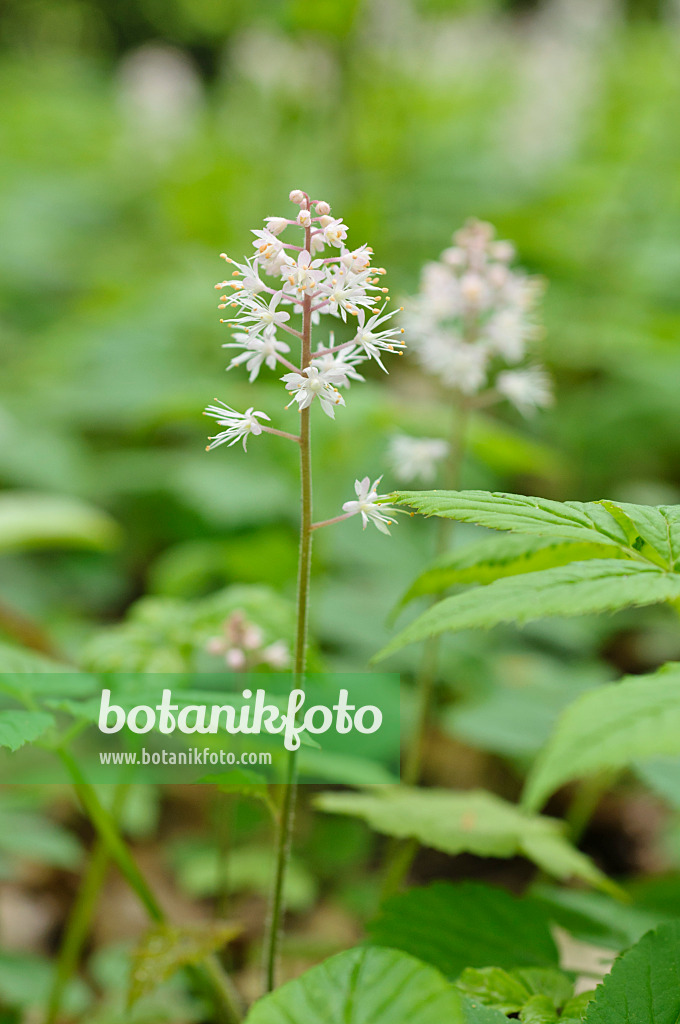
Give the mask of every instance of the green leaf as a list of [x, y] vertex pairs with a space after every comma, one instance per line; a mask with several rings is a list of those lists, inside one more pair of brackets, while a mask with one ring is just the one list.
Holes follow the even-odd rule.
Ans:
[[252, 1007], [245, 1024], [405, 1024], [461, 1024], [465, 1021], [460, 997], [454, 988], [435, 969], [401, 952], [377, 947], [351, 949], [331, 958], [263, 998]]
[[402, 605], [420, 596], [439, 593], [455, 585], [478, 583], [486, 585], [500, 578], [528, 573], [595, 558], [620, 558], [620, 550], [608, 543], [581, 542], [518, 534], [514, 535], [494, 536], [449, 552], [438, 559], [415, 580], [401, 601]]
[[463, 1012], [463, 1019], [466, 1024], [507, 1024], [508, 1017], [498, 1009], [492, 1007], [486, 1006], [476, 1000], [471, 1000], [464, 997], [461, 1000]]
[[621, 547], [629, 547], [627, 533], [598, 503], [564, 502], [499, 492], [475, 491], [397, 491], [391, 499], [398, 504], [408, 506], [427, 516], [435, 515], [497, 529], [583, 542], [606, 543]]
[[415, 838], [421, 843], [451, 855], [467, 852], [483, 857], [511, 857], [522, 854], [532, 860], [545, 871], [559, 878], [579, 877], [592, 884], [606, 888], [613, 886], [587, 857], [571, 846], [563, 833], [562, 823], [548, 817], [533, 815], [485, 791], [456, 792], [444, 790], [403, 787], [385, 788], [379, 793], [327, 792], [316, 798], [315, 805], [326, 812], [360, 817], [378, 832], [399, 838]]
[[46, 548], [83, 548], [106, 551], [114, 547], [120, 539], [120, 530], [114, 520], [104, 512], [78, 499], [63, 496], [29, 492], [14, 491], [0, 494], [0, 552]]
[[147, 933], [134, 955], [131, 970], [128, 1004], [132, 1006], [141, 998], [169, 979], [181, 968], [198, 964], [228, 943], [241, 932], [240, 926], [227, 923], [207, 923], [199, 926], [180, 927], [164, 924], [156, 926]]
[[562, 1021], [572, 1017], [579, 1021], [584, 1017], [588, 1006], [594, 997], [596, 990], [589, 990], [572, 997], [572, 998], [566, 1002], [562, 1010]]
[[615, 962], [611, 972], [596, 990], [585, 1017], [586, 1024], [677, 1024], [680, 1014], [680, 921], [663, 925], [649, 933]]
[[380, 660], [408, 645], [445, 632], [476, 628], [488, 628], [503, 623], [522, 623], [554, 616], [572, 616], [651, 604], [680, 598], [680, 575], [672, 574], [650, 564], [617, 559], [596, 559], [498, 580], [489, 585], [449, 597], [430, 608], [391, 640], [372, 660]]
[[536, 497], [481, 491], [444, 491], [412, 492], [398, 491], [392, 497], [397, 503], [409, 506], [428, 516], [435, 515], [498, 529], [575, 541], [614, 544], [632, 557], [638, 555], [671, 570], [680, 558], [680, 506], [655, 507], [602, 500], [598, 502], [559, 502]]
[[40, 737], [55, 723], [52, 715], [44, 712], [36, 711], [14, 710], [0, 710], [0, 747], [8, 747], [12, 752]]
[[456, 983], [458, 990], [469, 999], [476, 999], [486, 1005], [495, 1007], [505, 1014], [517, 1013], [530, 997], [530, 992], [520, 980], [501, 968], [494, 967], [479, 968], [466, 968]]
[[525, 1024], [554, 1024], [559, 1020], [555, 1009], [549, 997], [542, 995], [532, 995], [522, 1008], [518, 1019]]
[[604, 770], [617, 770], [628, 766], [639, 760], [666, 755], [680, 755], [680, 664], [669, 664], [653, 675], [627, 678], [618, 683], [607, 684], [578, 698], [561, 716], [551, 739], [535, 763], [526, 783], [523, 799], [524, 807], [536, 810], [552, 792], [566, 782]]
[[414, 888], [391, 898], [382, 905], [378, 918], [367, 927], [372, 944], [398, 948], [435, 966], [451, 979], [455, 979], [465, 967], [486, 967], [492, 965], [508, 969], [523, 966], [546, 966], [558, 964], [558, 952], [551, 934], [549, 914], [531, 900], [519, 900], [504, 890], [473, 882], [454, 884], [439, 882], [424, 888]]

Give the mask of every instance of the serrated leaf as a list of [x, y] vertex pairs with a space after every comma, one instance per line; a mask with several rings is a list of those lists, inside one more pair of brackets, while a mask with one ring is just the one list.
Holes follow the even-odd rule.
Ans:
[[465, 1021], [460, 996], [441, 974], [431, 967], [402, 952], [376, 947], [360, 947], [338, 954], [260, 1000], [252, 1007], [245, 1024], [370, 1024], [461, 1024]]
[[182, 968], [200, 963], [213, 953], [220, 949], [238, 935], [242, 929], [239, 925], [224, 923], [215, 923], [191, 927], [179, 927], [168, 925], [160, 925], [149, 931], [135, 953], [132, 962], [128, 1003], [131, 1007], [141, 998], [152, 991]]
[[588, 1006], [594, 997], [596, 989], [592, 989], [578, 994], [566, 1002], [562, 1010], [562, 1015], [561, 1020], [565, 1021], [571, 1018], [581, 1020], [585, 1015]]
[[555, 789], [567, 782], [603, 770], [618, 770], [646, 758], [680, 755], [680, 665], [668, 665], [653, 675], [627, 678], [618, 683], [607, 684], [578, 698], [561, 716], [551, 739], [535, 763], [527, 780], [523, 797], [523, 806], [536, 810]]
[[466, 1024], [507, 1024], [508, 1019], [505, 1014], [495, 1008], [487, 1006], [477, 1001], [462, 997], [461, 1000], [463, 1012], [463, 1019]]
[[9, 709], [0, 711], [0, 747], [5, 747], [12, 751], [16, 751], [26, 744], [32, 742], [42, 736], [54, 723], [53, 716], [45, 712]]
[[583, 542], [606, 543], [621, 547], [629, 547], [626, 531], [596, 502], [559, 502], [548, 499], [498, 492], [472, 491], [397, 491], [391, 498], [396, 504], [410, 506], [425, 516], [435, 515], [496, 529]]
[[446, 598], [429, 609], [398, 634], [372, 660], [380, 660], [408, 645], [442, 633], [474, 628], [488, 628], [503, 623], [523, 624], [534, 620], [557, 616], [574, 616], [680, 599], [680, 575], [668, 573], [653, 565], [618, 559], [596, 559], [498, 580], [485, 586]]
[[585, 1016], [586, 1024], [676, 1024], [680, 1016], [680, 921], [663, 925], [649, 933], [615, 962], [611, 972], [596, 990]]
[[562, 822], [543, 816], [532, 815], [486, 791], [455, 792], [446, 790], [421, 789], [404, 787], [386, 788], [379, 793], [327, 792], [316, 798], [316, 806], [329, 813], [346, 814], [364, 819], [375, 831], [399, 838], [415, 838], [422, 844], [452, 855], [468, 852], [483, 857], [510, 857], [523, 854], [548, 873], [560, 878], [578, 877], [592, 884], [606, 888], [612, 885], [587, 857], [570, 845], [563, 833]]
[[551, 934], [549, 914], [531, 900], [519, 900], [504, 890], [473, 882], [454, 884], [439, 882], [424, 888], [414, 888], [393, 897], [384, 903], [376, 920], [368, 925], [368, 933], [373, 944], [398, 948], [436, 967], [453, 981], [465, 967], [485, 967], [493, 965], [507, 969], [524, 966], [546, 966], [558, 964], [558, 952]]
[[114, 520], [104, 512], [80, 500], [69, 497], [39, 493], [14, 491], [0, 494], [0, 552], [46, 548], [86, 548], [96, 550], [110, 550], [120, 540], [120, 530]]
[[549, 538], [531, 535], [511, 534], [504, 536], [492, 536], [480, 542], [451, 551], [438, 559], [415, 580], [401, 601], [403, 605], [420, 596], [439, 593], [455, 585], [478, 583], [486, 585], [500, 578], [528, 573], [595, 558], [620, 558], [620, 550], [609, 543], [582, 542]]

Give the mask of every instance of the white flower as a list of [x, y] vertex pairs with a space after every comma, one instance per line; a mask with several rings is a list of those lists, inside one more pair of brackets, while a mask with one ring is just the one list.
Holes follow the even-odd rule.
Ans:
[[326, 266], [326, 278], [321, 286], [321, 290], [324, 297], [323, 303], [324, 311], [336, 315], [340, 314], [344, 321], [348, 312], [356, 314], [358, 306], [372, 305], [374, 298], [366, 293], [377, 289], [368, 283], [371, 274], [370, 270], [355, 273], [344, 266]]
[[263, 229], [255, 229], [251, 232], [255, 235], [255, 240], [253, 244], [257, 251], [255, 257], [266, 263], [276, 259], [281, 253], [283, 249], [283, 244], [269, 228]]
[[454, 388], [467, 395], [477, 394], [486, 384], [486, 372], [489, 355], [488, 350], [482, 345], [465, 343], [457, 334], [433, 333], [418, 344], [417, 355], [422, 365], [428, 372], [438, 375], [446, 386]]
[[289, 650], [286, 644], [283, 640], [278, 640], [262, 650], [260, 655], [261, 661], [269, 665], [275, 669], [285, 669], [290, 663], [291, 659]]
[[496, 380], [496, 388], [498, 392], [512, 402], [523, 415], [528, 416], [538, 407], [546, 407], [552, 404], [553, 400], [550, 377], [545, 371], [538, 367], [530, 367], [526, 369], [500, 372]]
[[287, 218], [274, 216], [275, 217], [266, 218], [266, 229], [274, 235], [277, 236], [283, 232], [290, 222]]
[[317, 366], [311, 365], [303, 369], [302, 373], [292, 372], [285, 375], [280, 379], [286, 383], [286, 388], [293, 396], [293, 401], [297, 402], [300, 409], [308, 408], [314, 399], [318, 398], [324, 412], [331, 418], [335, 418], [334, 406], [339, 404], [344, 405], [344, 399], [337, 390], [336, 385], [348, 385], [346, 374], [337, 368], [320, 371]]
[[449, 447], [447, 442], [441, 439], [416, 438], [401, 434], [397, 434], [390, 440], [389, 457], [398, 479], [406, 482], [420, 479], [424, 482], [432, 482], [436, 475], [437, 463], [448, 455]]
[[270, 329], [265, 331], [262, 337], [240, 333], [234, 334], [235, 342], [227, 343], [221, 347], [228, 348], [239, 348], [243, 349], [242, 353], [232, 359], [227, 368], [229, 370], [244, 363], [250, 374], [249, 379], [251, 383], [256, 379], [264, 362], [272, 370], [276, 368], [278, 353], [287, 353], [291, 350], [287, 344], [278, 340], [272, 330]]
[[[312, 365], [318, 367], [320, 372], [335, 371], [341, 373], [348, 379], [344, 382], [349, 388], [349, 379], [364, 383], [365, 378], [356, 371], [355, 367], [365, 361], [366, 357], [363, 351], [352, 346], [333, 353], [312, 357]], [[334, 336], [332, 331], [330, 335], [329, 347], [334, 348]], [[320, 345], [319, 349], [323, 350], [324, 346]]]
[[323, 232], [323, 237], [327, 243], [337, 247], [340, 247], [347, 236], [347, 226], [343, 223], [341, 218], [332, 218], [328, 216], [321, 216], [320, 222]]
[[246, 445], [249, 434], [260, 435], [263, 429], [257, 419], [271, 420], [266, 414], [251, 407], [244, 413], [239, 413], [216, 398], [217, 405], [207, 407], [203, 414], [215, 417], [219, 425], [227, 428], [227, 429], [210, 438], [211, 443], [206, 450], [210, 450], [227, 442], [231, 446], [242, 439], [244, 451], [247, 450]]
[[324, 275], [322, 267], [322, 259], [312, 260], [310, 254], [306, 249], [299, 253], [297, 263], [289, 258], [281, 270], [281, 274], [295, 291], [298, 297], [304, 296], [304, 294], [313, 292]]
[[379, 366], [387, 373], [380, 357], [380, 350], [393, 352], [402, 350], [406, 347], [402, 337], [404, 329], [394, 326], [381, 331], [377, 329], [402, 310], [396, 310], [390, 313], [384, 314], [384, 308], [372, 316], [366, 322], [364, 309], [359, 310], [357, 314], [358, 326], [353, 343], [364, 351], [369, 358], [375, 359]]
[[341, 249], [340, 262], [347, 269], [355, 273], [359, 273], [369, 269], [372, 255], [372, 251], [368, 245], [365, 244], [354, 250], [350, 251], [344, 248]]
[[235, 300], [241, 307], [242, 311], [237, 321], [247, 327], [248, 333], [254, 336], [267, 329], [274, 331], [280, 326], [290, 319], [290, 314], [285, 311], [276, 309], [284, 294], [281, 290], [272, 295], [268, 306], [259, 298], [236, 293]]
[[379, 478], [371, 484], [369, 476], [355, 482], [355, 492], [358, 500], [349, 500], [342, 505], [343, 511], [351, 515], [361, 514], [364, 530], [371, 521], [382, 532], [389, 535], [390, 532], [388, 526], [396, 523], [395, 519], [384, 513], [393, 513], [398, 510], [377, 503], [387, 497], [387, 495], [379, 495], [377, 489], [383, 477]]
[[504, 309], [492, 316], [484, 328], [484, 337], [492, 351], [502, 357], [508, 363], [513, 364], [518, 362], [525, 356], [526, 342], [535, 333], [532, 325], [525, 320], [517, 309]]

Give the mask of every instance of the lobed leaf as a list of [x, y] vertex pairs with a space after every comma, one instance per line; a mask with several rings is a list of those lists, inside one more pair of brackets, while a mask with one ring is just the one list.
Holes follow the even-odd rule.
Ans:
[[648, 563], [628, 561], [623, 559], [595, 559], [499, 580], [485, 586], [446, 598], [426, 611], [391, 640], [373, 659], [380, 660], [410, 644], [444, 632], [476, 628], [486, 628], [509, 622], [521, 624], [538, 619], [556, 616], [574, 616], [680, 599], [680, 574], [672, 574]]
[[5, 747], [12, 751], [16, 751], [23, 746], [40, 738], [54, 723], [53, 716], [45, 712], [28, 710], [10, 710], [0, 710], [0, 747]]
[[478, 583], [486, 585], [500, 578], [539, 571], [571, 563], [597, 558], [617, 558], [622, 554], [616, 547], [606, 542], [584, 542], [518, 534], [517, 535], [493, 536], [474, 544], [450, 551], [432, 563], [413, 583], [400, 602], [401, 606], [418, 597], [439, 593], [455, 585]]
[[599, 887], [614, 889], [613, 885], [586, 856], [572, 846], [564, 836], [562, 823], [554, 819], [532, 814], [485, 791], [458, 792], [432, 789], [425, 790], [403, 786], [383, 789], [380, 793], [328, 792], [316, 797], [316, 807], [329, 813], [350, 815], [362, 818], [377, 832], [399, 838], [415, 838], [422, 844], [452, 855], [468, 852], [483, 857], [509, 858], [518, 855], [524, 855], [549, 874], [562, 879], [577, 877]]
[[653, 675], [627, 678], [618, 683], [607, 684], [580, 697], [562, 713], [552, 737], [535, 763], [526, 782], [522, 805], [533, 810], [539, 808], [551, 793], [566, 782], [603, 770], [617, 770], [633, 765], [635, 761], [667, 755], [680, 755], [680, 664], [669, 664]]

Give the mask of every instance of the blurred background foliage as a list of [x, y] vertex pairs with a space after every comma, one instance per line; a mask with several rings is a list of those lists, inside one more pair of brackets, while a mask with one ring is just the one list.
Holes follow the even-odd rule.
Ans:
[[[222, 250], [241, 258], [264, 215], [284, 213], [292, 186], [325, 198], [350, 225], [350, 242], [372, 244], [397, 300], [415, 290], [422, 262], [435, 258], [467, 216], [486, 218], [517, 245], [521, 264], [547, 279], [544, 354], [556, 381], [556, 407], [526, 423], [506, 408], [474, 422], [463, 484], [568, 498], [680, 503], [680, 133], [680, 8], [675, 0], [277, 0], [5, 0], [2, 17], [0, 160], [0, 484], [14, 506], [0, 516], [11, 536], [0, 552], [0, 597], [20, 615], [44, 629], [54, 647], [71, 659], [127, 641], [145, 617], [165, 622], [171, 610], [235, 584], [267, 584], [285, 599], [294, 592], [298, 503], [296, 453], [276, 438], [253, 439], [247, 457], [239, 447], [206, 455], [203, 406], [217, 396], [236, 408], [265, 408], [282, 429], [291, 423], [281, 385], [269, 375], [250, 386], [237, 371], [225, 376], [227, 329], [218, 322], [213, 283], [223, 275]], [[678, 628], [662, 609], [458, 639], [447, 646], [443, 672], [445, 706], [425, 773], [430, 781], [458, 785], [479, 781], [510, 796], [562, 705], [622, 669], [639, 672], [680, 655]], [[431, 524], [404, 519], [388, 539], [351, 521], [317, 536], [312, 627], [326, 667], [359, 670], [389, 635], [388, 614], [433, 547]], [[387, 441], [396, 428], [432, 436], [445, 416], [407, 357], [385, 378], [377, 371], [364, 388], [353, 387], [334, 425], [315, 416], [316, 512], [321, 519], [335, 514], [358, 476], [385, 471]], [[305, 909], [331, 877], [353, 912], [366, 913], [361, 866], [370, 855], [362, 825], [306, 822], [292, 902]], [[184, 840], [171, 856], [190, 895], [215, 893], [214, 848]], [[619, 839], [615, 849], [600, 841], [594, 851], [610, 870], [624, 872], [677, 862], [678, 839], [643, 855]], [[37, 503], [58, 499], [63, 526], [28, 525]], [[234, 830], [252, 844], [260, 810], [239, 809]], [[240, 871], [259, 892], [261, 868], [245, 854]], [[100, 637], [145, 596], [129, 628]], [[60, 867], [71, 854], [62, 835], [49, 855]], [[408, 675], [415, 655], [394, 663]], [[154, 822], [152, 800], [141, 817]]]

